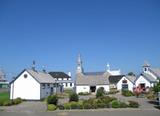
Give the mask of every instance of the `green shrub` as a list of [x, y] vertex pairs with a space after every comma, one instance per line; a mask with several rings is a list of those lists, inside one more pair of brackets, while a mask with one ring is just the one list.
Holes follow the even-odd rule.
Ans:
[[65, 109], [63, 105], [59, 105], [56, 107], [60, 109], [58, 110], [64, 110]]
[[64, 105], [64, 109], [71, 109], [71, 104], [69, 103], [65, 103]]
[[3, 104], [3, 106], [11, 106], [12, 104], [12, 102], [10, 101], [4, 101]]
[[92, 109], [92, 105], [86, 102], [83, 104], [83, 108], [86, 109]]
[[57, 105], [58, 101], [58, 99], [57, 95], [51, 95], [49, 96], [48, 96], [47, 100], [47, 104], [52, 104]]
[[53, 104], [48, 104], [47, 110], [49, 111], [53, 111], [57, 109], [57, 107]]
[[117, 100], [117, 98], [108, 96], [104, 96], [104, 97], [97, 98], [100, 99], [103, 103], [108, 104], [114, 100]]
[[122, 95], [127, 97], [134, 96], [134, 93], [128, 90], [122, 90]]
[[81, 92], [77, 95], [90, 95], [90, 93], [86, 92]]
[[77, 94], [74, 92], [70, 94], [69, 99], [70, 103], [72, 101], [78, 102], [79, 98], [78, 94]]
[[111, 102], [112, 108], [119, 108], [120, 106], [120, 104], [118, 100], [115, 100]]
[[122, 108], [127, 108], [129, 106], [124, 102], [119, 102], [119, 107]]
[[136, 108], [140, 107], [139, 106], [139, 103], [135, 101], [128, 101], [129, 103], [129, 107]]
[[103, 87], [99, 87], [101, 88], [98, 88], [96, 95], [96, 98], [104, 96], [105, 92], [104, 88]]
[[83, 101], [79, 101], [78, 104], [78, 109], [83, 109]]
[[77, 102], [70, 102], [71, 109], [78, 109], [79, 107], [79, 103]]
[[22, 99], [21, 98], [17, 98], [13, 100], [12, 103], [14, 105], [16, 105], [22, 103]]

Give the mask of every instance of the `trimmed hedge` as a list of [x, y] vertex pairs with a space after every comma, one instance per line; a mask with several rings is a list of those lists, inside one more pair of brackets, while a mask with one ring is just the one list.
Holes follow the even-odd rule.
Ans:
[[49, 111], [53, 111], [57, 109], [57, 106], [53, 104], [48, 104], [47, 109]]

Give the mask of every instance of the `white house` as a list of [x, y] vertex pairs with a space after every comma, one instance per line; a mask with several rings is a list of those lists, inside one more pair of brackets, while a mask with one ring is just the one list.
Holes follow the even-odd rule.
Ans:
[[160, 78], [160, 69], [156, 68], [151, 68], [149, 64], [148, 63], [144, 63], [143, 67], [143, 71], [138, 77], [135, 81], [135, 86], [138, 87], [138, 86], [145, 90], [145, 88], [149, 88], [154, 86], [154, 84], [158, 82]]
[[94, 93], [96, 93], [97, 89], [101, 87], [103, 87], [106, 92], [109, 92], [110, 90], [109, 76], [113, 74], [115, 76], [120, 74], [120, 70], [116, 71], [112, 71], [111, 72], [110, 67], [111, 66], [107, 65], [108, 69], [106, 71], [98, 72], [84, 72], [83, 70], [82, 63], [80, 55], [78, 57], [76, 75], [76, 92], [77, 94], [82, 92], [85, 93], [83, 92], [91, 93], [89, 92]]
[[136, 78], [135, 76], [131, 76], [125, 75], [127, 76], [124, 76], [120, 79], [116, 85], [117, 86], [117, 90], [128, 90], [133, 91], [134, 87], [135, 87], [135, 83], [133, 82], [137, 79]]
[[65, 89], [73, 89], [74, 87], [74, 82], [71, 78], [71, 74], [69, 71], [68, 76], [66, 73], [62, 72], [52, 72], [48, 73], [60, 84], [64, 86], [62, 87]]
[[30, 100], [39, 100], [48, 96], [52, 94], [60, 91], [60, 89], [59, 85], [52, 76], [45, 72], [41, 72], [31, 69], [25, 69], [10, 83], [10, 99], [14, 99], [19, 97], [23, 99]]

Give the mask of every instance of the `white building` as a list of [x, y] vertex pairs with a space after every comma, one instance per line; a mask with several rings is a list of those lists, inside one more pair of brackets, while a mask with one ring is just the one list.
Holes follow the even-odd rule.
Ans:
[[156, 68], [149, 67], [151, 66], [147, 63], [144, 63], [143, 67], [143, 71], [138, 77], [135, 81], [135, 84], [137, 88], [138, 86], [145, 90], [145, 88], [149, 88], [154, 86], [155, 82], [156, 84], [160, 78], [160, 69]]
[[136, 79], [136, 77], [135, 76], [131, 76], [125, 75], [127, 76], [124, 76], [120, 79], [116, 85], [117, 86], [117, 90], [129, 90], [133, 92], [134, 86], [135, 88], [135, 83], [134, 83]]
[[110, 90], [109, 81], [108, 77], [113, 74], [111, 73], [115, 73], [112, 75], [116, 75], [115, 76], [120, 74], [120, 70], [116, 71], [112, 71], [111, 72], [110, 67], [111, 66], [107, 65], [108, 69], [106, 71], [100, 72], [85, 72], [83, 71], [82, 62], [80, 55], [78, 57], [76, 75], [76, 92], [77, 94], [82, 92], [85, 93], [83, 92], [92, 93], [96, 93], [97, 89], [101, 87], [103, 87], [106, 92], [109, 92]]
[[71, 78], [71, 74], [69, 71], [68, 76], [66, 73], [62, 72], [52, 72], [48, 73], [60, 84], [64, 86], [62, 87], [65, 89], [73, 89], [74, 87], [74, 82]]
[[60, 88], [58, 84], [52, 76], [45, 72], [40, 72], [33, 70], [29, 69], [25, 69], [10, 83], [10, 99], [15, 99], [19, 97], [23, 99], [30, 100], [39, 100], [48, 96], [52, 94], [60, 91]]

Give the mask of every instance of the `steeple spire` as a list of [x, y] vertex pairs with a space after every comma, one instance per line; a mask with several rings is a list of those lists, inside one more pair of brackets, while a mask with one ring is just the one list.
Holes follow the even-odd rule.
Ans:
[[79, 53], [77, 61], [77, 73], [83, 73], [83, 69], [82, 64], [81, 55]]

